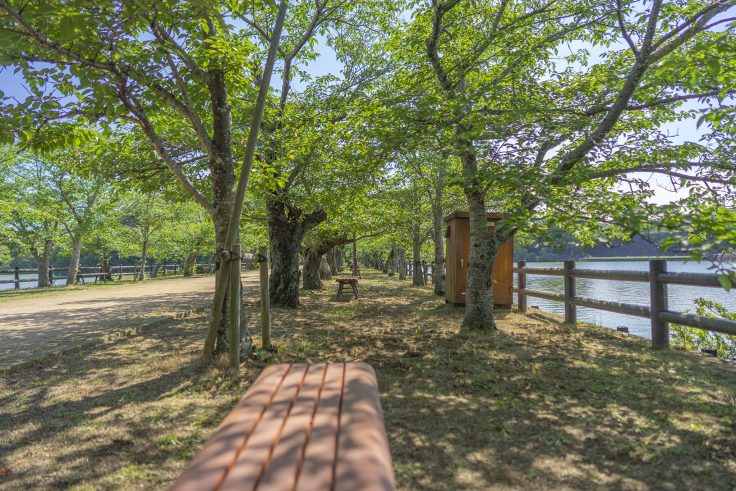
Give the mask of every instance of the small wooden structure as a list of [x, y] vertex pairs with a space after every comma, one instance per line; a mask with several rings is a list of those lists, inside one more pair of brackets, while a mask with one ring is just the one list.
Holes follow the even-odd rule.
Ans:
[[354, 276], [349, 277], [339, 277], [335, 279], [338, 284], [338, 290], [335, 299], [338, 300], [343, 291], [345, 285], [349, 285], [351, 288], [355, 299], [359, 299], [358, 290], [358, 278]]
[[[469, 221], [469, 212], [455, 212], [445, 217], [446, 227], [446, 285], [445, 289], [447, 302], [459, 305], [464, 305], [465, 301], [468, 267], [468, 260], [470, 244]], [[493, 296], [494, 304], [505, 307], [510, 307], [513, 302], [513, 237], [501, 245], [497, 254], [493, 268]], [[487, 213], [489, 228], [494, 226], [501, 218], [497, 213]]]
[[237, 406], [226, 418], [204, 448], [175, 483], [172, 490], [214, 490], [269, 491], [280, 490], [349, 491], [356, 490], [387, 491], [395, 489], [391, 458], [378, 395], [377, 379], [374, 370], [365, 363], [271, 365], [265, 370]]

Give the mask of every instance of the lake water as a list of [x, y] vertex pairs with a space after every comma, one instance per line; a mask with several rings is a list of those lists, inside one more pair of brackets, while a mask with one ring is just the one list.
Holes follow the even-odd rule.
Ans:
[[[649, 306], [649, 283], [631, 282], [577, 278], [576, 283], [576, 296], [641, 305]], [[731, 311], [736, 311], [736, 288], [728, 292], [720, 288], [699, 287], [679, 285], [668, 285], [669, 309], [675, 311], [686, 311], [695, 312], [694, 300], [699, 297], [718, 302]], [[581, 307], [577, 307], [577, 320], [612, 328], [628, 326], [631, 334], [651, 338], [651, 325], [648, 319]], [[649, 261], [576, 261], [576, 268], [585, 269], [649, 271]], [[563, 277], [556, 276], [527, 275], [527, 288], [554, 293], [564, 293]], [[673, 272], [713, 273], [708, 262], [699, 263], [667, 260], [668, 271]], [[541, 310], [565, 315], [563, 303], [531, 297], [527, 297], [528, 307], [538, 306]], [[528, 262], [527, 267], [563, 267], [563, 262]]]
[[[33, 281], [20, 283], [20, 288], [23, 289], [36, 288], [38, 284], [36, 280], [37, 276], [36, 273], [27, 273], [29, 274], [20, 273], [20, 280], [27, 279], [32, 279]], [[14, 289], [14, 283], [0, 283], [0, 291]], [[0, 274], [0, 280], [11, 280], [15, 279], [13, 274], [7, 275]], [[65, 277], [61, 279], [56, 279], [53, 286], [60, 286], [66, 283]]]

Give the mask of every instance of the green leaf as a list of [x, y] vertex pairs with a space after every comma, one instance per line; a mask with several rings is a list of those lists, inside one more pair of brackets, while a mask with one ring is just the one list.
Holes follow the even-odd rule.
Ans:
[[723, 288], [727, 291], [730, 291], [732, 284], [732, 282], [728, 275], [724, 275], [718, 277], [719, 282]]

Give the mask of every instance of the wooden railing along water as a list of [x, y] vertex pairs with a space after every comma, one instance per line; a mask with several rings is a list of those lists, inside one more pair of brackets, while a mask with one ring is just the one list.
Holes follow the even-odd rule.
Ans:
[[[119, 281], [128, 275], [138, 279], [141, 272], [139, 265], [116, 265], [110, 267], [110, 272], [104, 272], [100, 266], [79, 266], [77, 278], [94, 278], [95, 283], [98, 279], [115, 279]], [[16, 268], [0, 270], [0, 275], [13, 275], [13, 279], [0, 280], [0, 284], [14, 284], [14, 289], [20, 289], [22, 283], [33, 283], [38, 281], [38, 268], [27, 269], [16, 267]], [[160, 265], [146, 265], [143, 272], [150, 277], [163, 276], [175, 276], [184, 274], [184, 267], [180, 264], [162, 264]], [[65, 267], [59, 268], [49, 267], [49, 278], [52, 285], [59, 281], [66, 282], [67, 275], [59, 276], [59, 272], [68, 272], [69, 268]], [[214, 268], [213, 264], [196, 264], [193, 269], [195, 273], [205, 274], [212, 273]], [[35, 276], [26, 276], [30, 274]]]
[[[584, 307], [650, 319], [652, 345], [656, 348], [669, 348], [669, 324], [673, 323], [736, 336], [736, 321], [669, 310], [667, 290], [668, 285], [681, 285], [722, 288], [717, 274], [668, 272], [666, 260], [659, 259], [649, 261], [649, 271], [596, 270], [592, 269], [577, 269], [574, 261], [565, 261], [563, 268], [528, 268], [525, 261], [518, 261], [518, 267], [513, 268], [517, 275], [517, 287], [513, 288], [518, 295], [518, 304], [520, 312], [527, 312], [527, 297], [535, 297], [564, 303], [564, 319], [566, 323], [577, 323], [576, 307]], [[638, 305], [581, 297], [576, 294], [576, 278], [640, 282], [649, 283], [649, 305]], [[527, 275], [560, 276], [564, 278], [564, 294], [534, 290], [527, 288]]]

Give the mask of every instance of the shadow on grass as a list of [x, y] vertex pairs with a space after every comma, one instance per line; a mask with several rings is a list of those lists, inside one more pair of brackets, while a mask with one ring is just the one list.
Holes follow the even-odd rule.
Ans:
[[369, 273], [362, 300], [342, 306], [326, 305], [319, 292], [303, 300], [305, 313], [278, 311], [274, 326], [288, 343], [280, 358], [287, 361], [364, 360], [377, 368], [399, 487], [410, 489], [463, 489], [521, 488], [530, 489], [611, 487], [625, 489], [732, 489], [736, 484], [736, 376], [732, 366], [693, 354], [675, 351], [655, 352], [645, 342], [591, 326], [571, 327], [537, 320], [506, 311], [497, 312], [498, 332], [461, 332], [462, 309], [446, 305], [427, 288], [412, 288], [395, 280], [379, 280]]
[[[736, 483], [736, 372], [726, 363], [688, 353], [650, 350], [644, 341], [586, 325], [575, 328], [503, 311], [498, 313], [498, 332], [460, 332], [462, 309], [447, 305], [430, 290], [368, 272], [361, 281], [361, 298], [350, 302], [330, 302], [334, 289], [303, 293], [300, 309], [273, 309], [273, 340], [279, 352], [265, 356], [272, 362], [365, 361], [376, 367], [398, 484], [401, 489], [732, 489]], [[115, 488], [161, 488], [172, 482], [263, 368], [263, 362], [244, 364], [239, 382], [222, 376], [222, 366], [200, 369], [197, 360], [206, 328], [205, 316], [175, 322], [149, 334], [122, 339], [0, 379], [0, 466], [10, 470], [0, 476], [0, 486], [21, 489], [42, 487]], [[252, 315], [254, 334], [258, 316]]]

